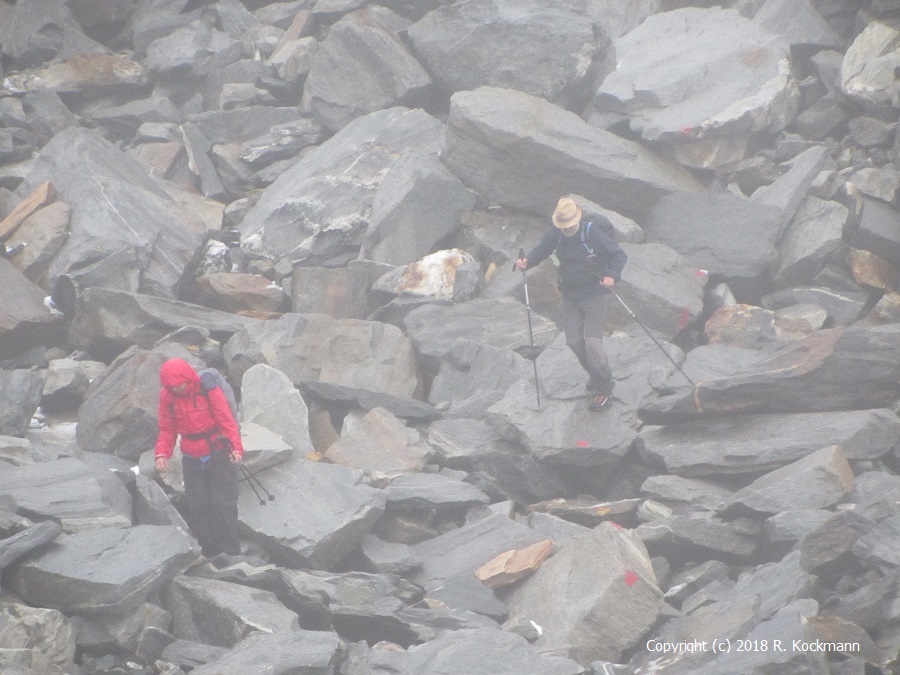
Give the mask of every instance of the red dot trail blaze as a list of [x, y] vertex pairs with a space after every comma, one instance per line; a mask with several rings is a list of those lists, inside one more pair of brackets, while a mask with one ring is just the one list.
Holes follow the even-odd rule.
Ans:
[[689, 309], [683, 308], [680, 319], [679, 324], [679, 330], [683, 330], [687, 326], [691, 320], [692, 314]]
[[624, 576], [624, 580], [627, 586], [631, 587], [635, 585], [639, 578], [638, 574], [631, 570], [626, 571]]
[[680, 133], [682, 137], [687, 139], [691, 138], [692, 134], [693, 134], [693, 130], [691, 126], [685, 126], [681, 128]]
[[586, 440], [577, 440], [576, 442], [576, 446], [580, 448], [586, 448], [590, 445], [588, 441]]

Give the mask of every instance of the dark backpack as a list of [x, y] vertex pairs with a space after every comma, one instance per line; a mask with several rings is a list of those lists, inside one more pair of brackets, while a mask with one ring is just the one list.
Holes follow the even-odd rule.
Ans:
[[235, 421], [238, 422], [238, 407], [233, 389], [224, 376], [218, 369], [211, 367], [200, 372], [201, 388], [204, 396], [208, 398], [208, 392], [217, 387], [221, 389], [228, 403]]

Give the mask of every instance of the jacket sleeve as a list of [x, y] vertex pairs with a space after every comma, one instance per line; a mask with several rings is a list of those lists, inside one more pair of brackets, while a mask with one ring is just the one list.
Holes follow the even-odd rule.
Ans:
[[627, 261], [627, 256], [620, 246], [608, 236], [598, 227], [591, 228], [590, 237], [593, 248], [601, 247], [604, 252], [604, 256], [607, 263], [607, 274], [617, 282], [620, 280], [622, 271]]
[[172, 402], [166, 391], [164, 390], [160, 392], [158, 414], [158, 435], [155, 447], [155, 457], [171, 458], [177, 437], [174, 417], [173, 413]]
[[551, 255], [556, 248], [561, 234], [559, 230], [555, 227], [547, 231], [536, 246], [525, 256], [528, 261], [528, 269], [534, 268]]
[[215, 387], [207, 392], [207, 397], [210, 403], [211, 412], [220, 432], [224, 434], [230, 441], [236, 453], [240, 455], [244, 454], [238, 425], [232, 413], [228, 401], [221, 388]]

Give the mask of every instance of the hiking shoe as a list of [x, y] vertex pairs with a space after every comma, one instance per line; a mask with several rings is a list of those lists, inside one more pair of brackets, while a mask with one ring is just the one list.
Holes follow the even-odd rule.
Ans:
[[611, 400], [609, 395], [605, 394], [597, 394], [591, 402], [587, 408], [591, 411], [599, 411], [607, 407]]

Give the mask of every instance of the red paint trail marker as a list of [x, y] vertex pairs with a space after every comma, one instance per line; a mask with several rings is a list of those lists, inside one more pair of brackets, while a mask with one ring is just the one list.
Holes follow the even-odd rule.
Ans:
[[624, 580], [627, 586], [631, 587], [635, 585], [639, 579], [639, 576], [634, 571], [628, 570], [624, 576]]
[[590, 445], [588, 441], [586, 440], [577, 440], [576, 442], [576, 446], [580, 448], [586, 448]]

